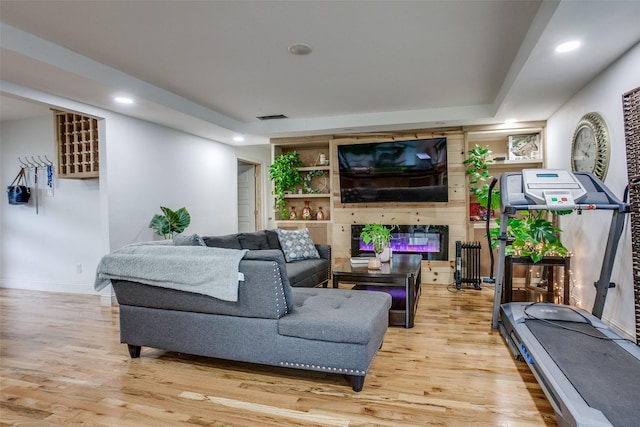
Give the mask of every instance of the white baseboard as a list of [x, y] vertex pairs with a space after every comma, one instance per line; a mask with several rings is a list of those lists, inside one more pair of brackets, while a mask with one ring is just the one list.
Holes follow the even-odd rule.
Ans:
[[18, 289], [39, 291], [68, 293], [87, 294], [94, 294], [98, 293], [94, 289], [92, 284], [63, 284], [48, 282], [29, 281], [8, 279], [0, 279], [0, 287], [3, 288]]
[[114, 294], [111, 286], [108, 286], [100, 292], [95, 291], [93, 284], [63, 284], [48, 282], [29, 281], [0, 279], [0, 288], [28, 290], [34, 291], [68, 293], [75, 294], [93, 295], [100, 294], [100, 306], [118, 306], [117, 300]]
[[103, 306], [107, 307], [112, 306], [117, 306], [118, 304], [117, 300], [115, 295], [104, 294], [100, 294], [100, 305]]
[[636, 342], [635, 331], [628, 331], [621, 325], [617, 322], [607, 317], [603, 317], [602, 320], [605, 323], [610, 326], [618, 333], [624, 338], [628, 339], [633, 342]]

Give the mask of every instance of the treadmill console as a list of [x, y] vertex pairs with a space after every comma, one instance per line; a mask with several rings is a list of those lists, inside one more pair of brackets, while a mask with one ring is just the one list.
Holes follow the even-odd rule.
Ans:
[[524, 169], [522, 172], [522, 182], [525, 195], [539, 205], [546, 205], [552, 210], [567, 210], [574, 209], [577, 202], [587, 194], [587, 192], [584, 187], [572, 172], [564, 170], [538, 169]]

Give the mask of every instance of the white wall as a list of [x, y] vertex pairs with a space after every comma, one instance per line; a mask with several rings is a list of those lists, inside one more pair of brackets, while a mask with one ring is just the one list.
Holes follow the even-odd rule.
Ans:
[[136, 241], [152, 240], [156, 237], [148, 225], [153, 214], [160, 213], [160, 205], [175, 209], [185, 206], [192, 216], [191, 224], [185, 232], [207, 235], [234, 233], [237, 229], [237, 193], [236, 189], [237, 163], [234, 149], [229, 146], [123, 116], [113, 115], [106, 119], [106, 165], [107, 169], [110, 242], [111, 249]]
[[[34, 206], [9, 206], [4, 200], [0, 209], [0, 231], [2, 236], [0, 248], [0, 286], [66, 292], [92, 293], [95, 270], [100, 258], [108, 251], [129, 243], [160, 238], [147, 226], [151, 217], [160, 211], [161, 205], [175, 209], [185, 206], [191, 214], [192, 222], [186, 232], [204, 235], [226, 234], [237, 232], [237, 173], [236, 148], [139, 120], [65, 100], [31, 90], [12, 87], [12, 94], [35, 101], [100, 117], [100, 180], [56, 180], [54, 197], [41, 196], [40, 214], [36, 216]], [[18, 171], [18, 156], [45, 155], [54, 160], [53, 120], [50, 116], [31, 120], [4, 122], [1, 127], [0, 176], [4, 185], [8, 185]], [[256, 160], [268, 161], [268, 146], [254, 151]], [[77, 264], [82, 264], [82, 273], [77, 273]], [[40, 180], [47, 182], [44, 173]]]
[[[622, 107], [622, 94], [640, 86], [640, 43], [619, 60], [586, 86], [548, 120], [547, 149], [547, 165], [551, 168], [570, 169], [570, 151], [572, 137], [579, 119], [586, 113], [595, 112], [601, 115], [606, 121], [611, 141], [611, 154], [608, 172], [604, 182], [618, 197], [622, 198], [627, 182], [626, 156]], [[571, 293], [577, 305], [591, 311], [595, 297], [594, 282], [598, 280], [610, 223], [611, 212], [586, 212], [580, 216], [574, 214], [560, 218], [560, 226], [564, 231], [562, 236], [563, 242], [573, 252], [572, 269], [575, 286]], [[602, 318], [631, 336], [635, 335], [635, 322], [630, 231], [628, 222], [619, 244], [611, 280], [618, 286], [609, 290]]]
[[[92, 281], [97, 261], [100, 257], [99, 196], [99, 180], [54, 180], [54, 197], [49, 197], [45, 188], [47, 181], [46, 170], [38, 169], [38, 215], [35, 205], [34, 169], [29, 169], [28, 176], [33, 193], [29, 205], [8, 205], [6, 195], [0, 204], [1, 260], [0, 285], [6, 287], [74, 292], [83, 292]], [[1, 179], [4, 186], [10, 184], [20, 167], [18, 156], [24, 161], [26, 155], [54, 160], [53, 129], [53, 115], [40, 118], [6, 122], [0, 126]]]

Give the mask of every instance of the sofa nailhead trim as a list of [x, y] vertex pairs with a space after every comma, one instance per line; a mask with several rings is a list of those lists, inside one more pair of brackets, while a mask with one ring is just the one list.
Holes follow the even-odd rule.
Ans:
[[325, 371], [332, 372], [343, 373], [347, 373], [355, 375], [365, 375], [366, 371], [342, 368], [332, 367], [328, 367], [322, 366], [322, 367], [315, 365], [303, 364], [295, 362], [287, 362], [281, 361], [280, 364], [282, 366], [289, 367], [293, 367], [300, 368], [300, 367], [308, 369]]
[[275, 300], [276, 306], [276, 313], [279, 317], [287, 313], [286, 307], [282, 311], [281, 298], [284, 299], [284, 292], [282, 279], [279, 268], [278, 269], [278, 264], [274, 262], [273, 265], [274, 270], [273, 271], [273, 276], [277, 284], [275, 287], [277, 297], [278, 296]]

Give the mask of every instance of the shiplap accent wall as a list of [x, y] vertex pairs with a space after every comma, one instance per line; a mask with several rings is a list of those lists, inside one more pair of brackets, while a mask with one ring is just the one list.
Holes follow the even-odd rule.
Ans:
[[[334, 267], [349, 260], [350, 254], [351, 225], [376, 222], [386, 224], [394, 223], [403, 224], [449, 225], [449, 261], [423, 261], [422, 283], [452, 283], [454, 265], [456, 240], [466, 241], [468, 211], [467, 210], [466, 180], [464, 164], [464, 133], [459, 127], [449, 129], [422, 130], [325, 136], [315, 137], [313, 141], [323, 140], [329, 142], [331, 165], [331, 184], [332, 204], [331, 221], [327, 224], [329, 241], [332, 246], [333, 262]], [[337, 153], [338, 145], [431, 138], [447, 137], [449, 203], [398, 203], [344, 204], [340, 203], [340, 192]], [[301, 147], [310, 142], [302, 138], [279, 138], [271, 143], [298, 143]]]
[[[464, 135], [462, 130], [441, 130], [437, 131], [421, 130], [420, 131], [342, 136], [334, 136], [331, 143], [332, 165], [333, 219], [331, 237], [332, 249], [335, 263], [347, 262], [350, 258], [351, 236], [351, 225], [376, 222], [386, 224], [392, 223], [403, 224], [449, 225], [449, 261], [423, 261], [422, 281], [426, 283], [452, 283], [456, 240], [466, 241], [467, 213], [465, 168], [463, 164], [464, 156]], [[438, 137], [447, 137], [449, 203], [387, 203], [365, 204], [341, 204], [338, 170], [337, 153], [337, 145], [413, 139], [434, 138]]]

